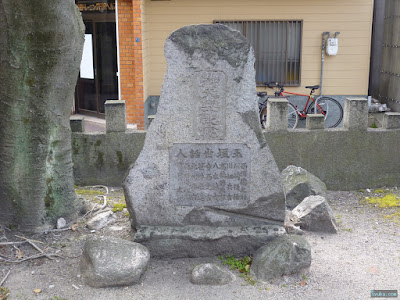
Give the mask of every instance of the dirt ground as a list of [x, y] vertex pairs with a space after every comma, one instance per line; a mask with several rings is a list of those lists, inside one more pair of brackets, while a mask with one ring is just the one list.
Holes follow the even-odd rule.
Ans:
[[[80, 273], [80, 258], [85, 240], [94, 235], [112, 235], [127, 239], [133, 239], [126, 210], [114, 212], [118, 217], [116, 222], [99, 231], [93, 232], [84, 226], [89, 216], [80, 218], [72, 230], [58, 232], [56, 231], [30, 236], [15, 232], [5, 228], [0, 228], [0, 282], [9, 274], [2, 286], [10, 290], [9, 299], [56, 299], [60, 300], [125, 299], [284, 299], [370, 299], [371, 290], [400, 290], [400, 220], [399, 213], [391, 218], [383, 217], [400, 211], [399, 207], [383, 209], [364, 202], [363, 198], [375, 196], [381, 197], [389, 191], [366, 191], [353, 192], [329, 192], [329, 200], [340, 227], [338, 234], [323, 234], [306, 232], [304, 236], [312, 246], [312, 265], [306, 273], [286, 277], [267, 283], [256, 282], [250, 283], [245, 281], [238, 272], [234, 272], [236, 279], [233, 283], [222, 286], [199, 286], [190, 283], [190, 273], [194, 266], [206, 262], [220, 263], [217, 257], [193, 259], [158, 260], [152, 259], [141, 284], [125, 287], [96, 289], [86, 286]], [[122, 189], [112, 189], [108, 195], [108, 208], [122, 209], [124, 201]], [[91, 191], [86, 188], [77, 188], [82, 198], [89, 199], [91, 207], [96, 202], [102, 202], [101, 197], [95, 197], [104, 192], [100, 188]], [[35, 255], [41, 255], [40, 250], [49, 255], [54, 254], [58, 256], [29, 259]], [[31, 245], [21, 236], [33, 240]], [[16, 245], [10, 242], [24, 242]], [[394, 189], [395, 195], [400, 193]], [[41, 249], [35, 249], [33, 245]]]

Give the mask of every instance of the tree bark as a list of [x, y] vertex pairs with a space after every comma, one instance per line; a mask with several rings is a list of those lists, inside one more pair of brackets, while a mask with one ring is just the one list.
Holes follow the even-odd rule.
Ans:
[[9, 226], [16, 226], [19, 230], [33, 232], [40, 231], [47, 227], [59, 217], [72, 218], [79, 207], [74, 190], [69, 119], [74, 91], [80, 64], [84, 39], [84, 27], [81, 16], [72, 0], [0, 0], [0, 185], [0, 223]]

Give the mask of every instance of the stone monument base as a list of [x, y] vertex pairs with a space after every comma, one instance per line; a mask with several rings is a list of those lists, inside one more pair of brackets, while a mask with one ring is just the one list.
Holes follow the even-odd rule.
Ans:
[[181, 227], [165, 226], [143, 226], [139, 227], [134, 239], [134, 241], [142, 244], [150, 250], [151, 257], [162, 258], [207, 257], [221, 255], [226, 255], [243, 256], [250, 255], [258, 249], [273, 239], [286, 233], [283, 226], [275, 225], [269, 225], [246, 227], [215, 227], [190, 225]]

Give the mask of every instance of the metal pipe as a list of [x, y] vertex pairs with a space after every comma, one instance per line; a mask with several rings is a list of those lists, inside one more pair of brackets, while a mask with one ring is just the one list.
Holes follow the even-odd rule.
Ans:
[[327, 35], [329, 39], [330, 35], [330, 32], [323, 32], [322, 37], [322, 49], [321, 64], [321, 68], [320, 85], [320, 93], [319, 97], [322, 97], [323, 93], [322, 94], [323, 83], [323, 79], [324, 61], [325, 43], [325, 36]]

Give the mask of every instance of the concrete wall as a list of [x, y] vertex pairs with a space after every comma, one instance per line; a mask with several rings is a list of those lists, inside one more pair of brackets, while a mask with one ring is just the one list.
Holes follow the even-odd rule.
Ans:
[[143, 0], [144, 12], [143, 24], [144, 42], [144, 70], [146, 81], [146, 96], [153, 95], [160, 95], [161, 87], [166, 69], [166, 64], [163, 49], [166, 38], [174, 31], [185, 25], [204, 23], [211, 24], [215, 20], [303, 20], [301, 87], [288, 88], [289, 91], [304, 93], [306, 85], [320, 84], [321, 50], [322, 32], [326, 31], [333, 32], [340, 31], [338, 56], [326, 56], [324, 70], [324, 95], [367, 95], [368, 89], [369, 67], [372, 24], [373, 0], [283, 0], [279, 1], [271, 0], [251, 0], [247, 1], [239, 0], [181, 0], [159, 1]]
[[[360, 188], [372, 188], [386, 186], [400, 186], [400, 161], [393, 159], [393, 153], [400, 153], [400, 130], [369, 129], [365, 131], [351, 131], [343, 129], [317, 130], [310, 130], [302, 129], [289, 132], [264, 132], [268, 144], [274, 156], [280, 170], [291, 164], [305, 168], [326, 183], [328, 188], [334, 190], [356, 190]], [[75, 185], [91, 185], [102, 184], [110, 186], [120, 186], [126, 172], [130, 165], [134, 163], [143, 146], [145, 135], [144, 131], [108, 134], [95, 134], [73, 133], [73, 153]]]
[[300, 130], [294, 132], [278, 133], [265, 133], [267, 141], [278, 165], [281, 170], [291, 164], [302, 167], [319, 177], [331, 190], [356, 190], [362, 188], [373, 188], [385, 186], [398, 186], [400, 182], [400, 162], [393, 160], [393, 154], [400, 151], [400, 130], [385, 130], [371, 129], [362, 132], [339, 129], [337, 130], [318, 130], [314, 131]]
[[72, 135], [72, 146], [74, 169], [75, 185], [94, 185], [121, 186], [121, 183], [129, 166], [135, 162], [144, 144], [145, 131], [136, 131], [134, 132], [95, 133], [82, 133], [74, 132]]
[[[288, 130], [284, 128], [273, 131], [264, 131], [264, 135], [277, 163], [280, 170], [291, 164], [303, 167], [324, 181], [329, 189], [336, 190], [356, 190], [362, 188], [373, 188], [385, 186], [400, 186], [400, 160], [393, 159], [400, 151], [400, 113], [388, 113], [384, 115], [384, 127], [397, 129], [367, 129], [367, 105], [366, 100], [351, 100], [358, 105], [346, 105], [350, 99], [346, 99], [344, 128], [334, 129], [318, 129], [314, 130], [302, 129]], [[91, 185], [102, 184], [110, 186], [120, 186], [126, 172], [135, 161], [143, 146], [146, 133], [142, 131], [130, 131], [125, 132], [91, 133], [73, 132], [72, 139], [75, 185]], [[352, 108], [356, 110], [349, 113]]]

